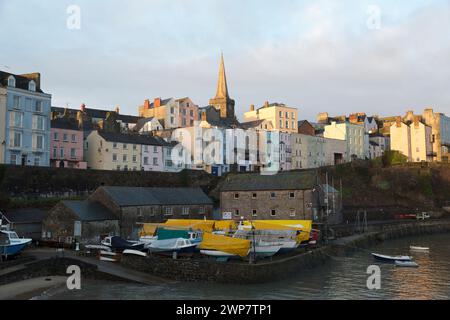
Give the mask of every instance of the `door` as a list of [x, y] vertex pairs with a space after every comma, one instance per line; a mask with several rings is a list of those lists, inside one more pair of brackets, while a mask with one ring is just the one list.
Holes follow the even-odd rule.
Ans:
[[27, 162], [27, 155], [22, 155], [21, 165], [24, 166], [26, 166]]

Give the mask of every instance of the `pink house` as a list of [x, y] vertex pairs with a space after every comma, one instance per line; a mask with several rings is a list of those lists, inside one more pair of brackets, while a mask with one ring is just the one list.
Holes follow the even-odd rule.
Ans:
[[59, 118], [51, 121], [50, 153], [50, 163], [52, 167], [83, 169], [87, 169], [87, 163], [83, 159], [83, 131], [79, 130], [77, 122], [71, 119], [63, 118]]
[[198, 121], [199, 119], [198, 110], [198, 105], [194, 104], [192, 100], [190, 98], [186, 97], [181, 99], [175, 100], [178, 102], [179, 106], [179, 126], [183, 128], [188, 127], [193, 127], [194, 125], [194, 121]]

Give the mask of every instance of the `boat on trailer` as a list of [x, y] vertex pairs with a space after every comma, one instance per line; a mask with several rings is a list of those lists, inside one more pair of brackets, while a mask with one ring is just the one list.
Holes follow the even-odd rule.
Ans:
[[395, 256], [385, 255], [374, 253], [372, 253], [372, 256], [376, 259], [380, 261], [395, 263], [395, 261], [410, 261], [413, 259], [409, 256]]

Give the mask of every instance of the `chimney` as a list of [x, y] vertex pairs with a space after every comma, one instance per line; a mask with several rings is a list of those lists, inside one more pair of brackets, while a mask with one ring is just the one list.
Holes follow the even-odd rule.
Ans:
[[146, 99], [144, 102], [144, 109], [150, 109], [150, 103], [149, 99]]
[[85, 112], [86, 108], [86, 105], [83, 103], [82, 102], [80, 109], [82, 112]]
[[267, 101], [265, 101], [264, 106], [264, 108], [268, 108], [269, 106], [269, 102]]
[[157, 108], [161, 106], [161, 98], [155, 98], [154, 101], [154, 108]]
[[203, 121], [207, 121], [206, 114], [206, 113], [204, 110], [201, 115], [201, 120]]
[[254, 111], [255, 109], [255, 107], [252, 103], [250, 106], [250, 111]]
[[349, 118], [349, 122], [352, 123], [357, 123], [358, 121], [358, 115], [356, 114], [350, 114]]
[[414, 125], [416, 128], [419, 127], [420, 120], [420, 116], [414, 116]]
[[397, 116], [396, 119], [396, 125], [397, 127], [401, 127], [402, 120], [400, 116]]
[[119, 116], [120, 113], [120, 107], [118, 106], [116, 106], [115, 111]]

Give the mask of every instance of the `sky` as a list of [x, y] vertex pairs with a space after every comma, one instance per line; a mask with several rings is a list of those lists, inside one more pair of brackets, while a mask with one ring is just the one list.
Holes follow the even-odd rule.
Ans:
[[[260, 107], [266, 101], [283, 103], [299, 109], [299, 118], [314, 121], [319, 112], [340, 115], [358, 112], [383, 116], [404, 114], [408, 109], [420, 114], [426, 106], [450, 115], [450, 0], [338, 0], [301, 1], [297, 0], [127, 0], [0, 0], [0, 70], [15, 73], [40, 72], [42, 89], [52, 95], [52, 105], [77, 108], [83, 103], [92, 108], [113, 109], [118, 105], [122, 113], [137, 115], [137, 107], [146, 99], [189, 96], [197, 105], [205, 106], [215, 94], [220, 54], [224, 54], [230, 96], [236, 101], [236, 113], [241, 120], [251, 104]], [[79, 20], [74, 12], [67, 9], [75, 4], [79, 10]]]

